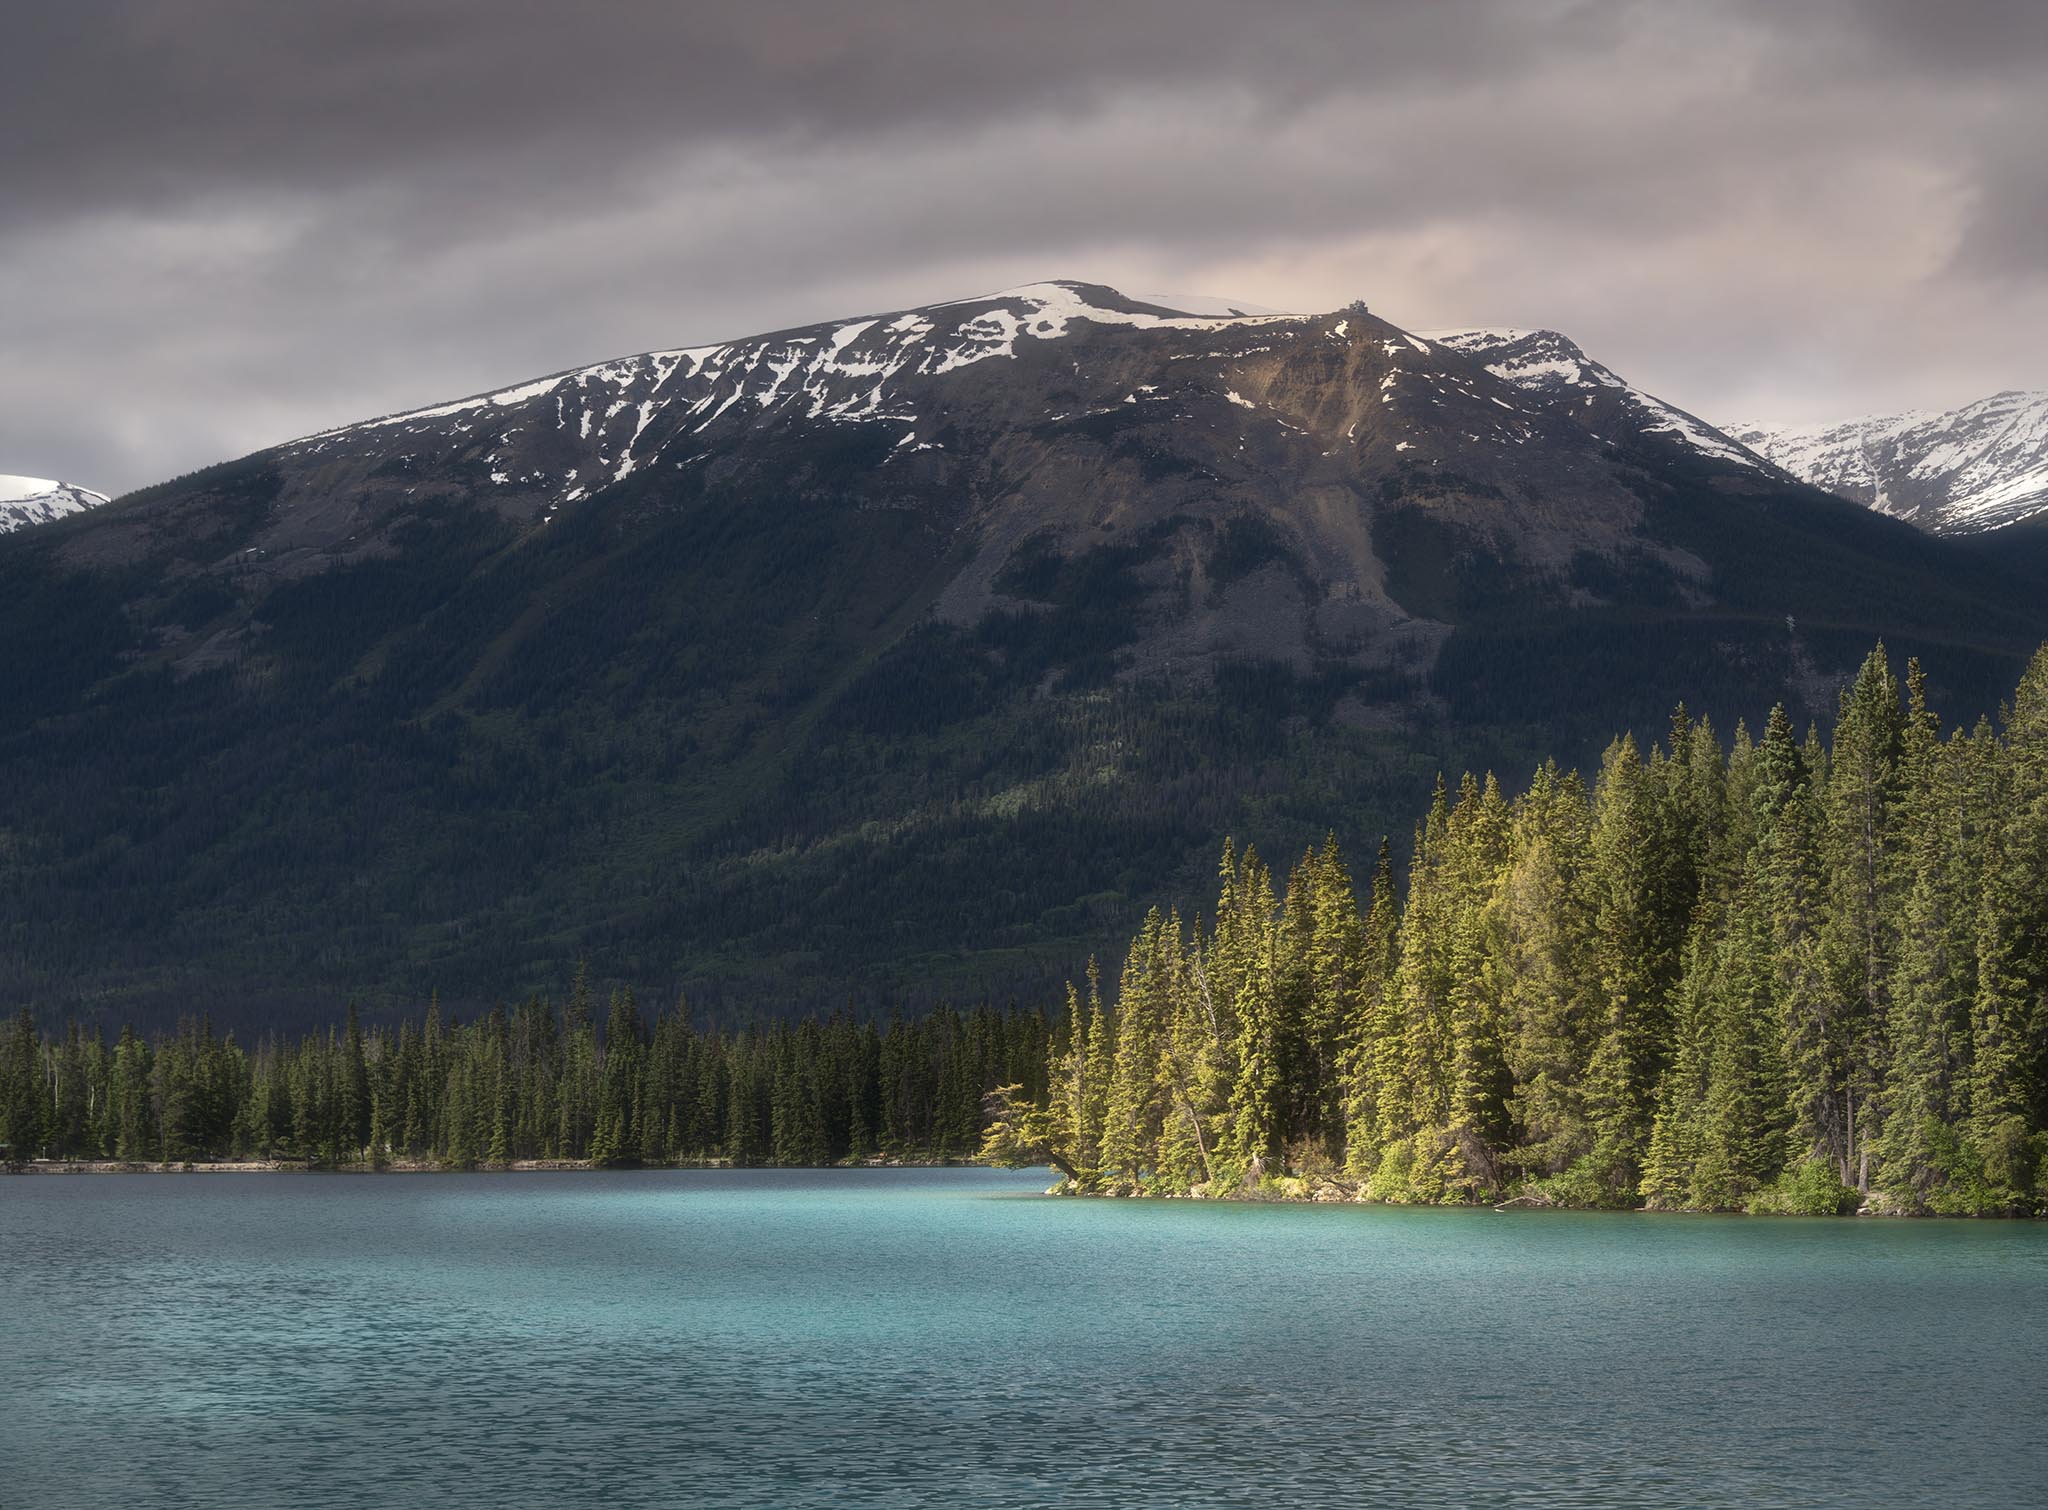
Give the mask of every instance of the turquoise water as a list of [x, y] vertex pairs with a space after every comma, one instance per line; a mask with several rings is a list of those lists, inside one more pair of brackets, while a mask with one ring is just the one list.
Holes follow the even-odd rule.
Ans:
[[406, 1177], [117, 1176], [0, 1179], [0, 1507], [84, 1506], [1031, 1505], [2041, 1503], [2048, 1492], [2048, 1229], [2036, 1224], [1755, 1220], [1033, 1199], [1044, 1176], [937, 1170]]

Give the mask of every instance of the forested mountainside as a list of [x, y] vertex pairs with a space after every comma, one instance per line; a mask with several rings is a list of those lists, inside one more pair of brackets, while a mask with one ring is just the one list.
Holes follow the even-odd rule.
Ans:
[[1038, 284], [998, 295], [613, 362], [299, 440], [1, 540], [0, 987], [43, 1010], [321, 1022], [350, 994], [375, 1018], [437, 991], [457, 1011], [560, 987], [583, 958], [661, 998], [781, 1008], [996, 997], [1053, 984], [1204, 872], [1217, 833], [1292, 852], [1331, 826], [1354, 848], [1399, 822], [1441, 769], [1591, 760], [1614, 727], [1652, 736], [1680, 695], [1727, 724], [1778, 704], [1823, 718], [1873, 637], [1925, 659], [1944, 707], [1989, 711], [2048, 627], [2042, 594], [2007, 568], [1797, 483], [1664, 405], [1560, 403], [1357, 307], [1320, 316], [1190, 316], [1084, 284]]
[[336, 1166], [424, 1161], [458, 1169], [530, 1159], [797, 1164], [965, 1156], [1057, 1165], [1074, 1191], [1791, 1211], [2032, 1212], [2048, 1201], [2048, 647], [2028, 669], [2001, 727], [1943, 730], [1916, 663], [1901, 686], [1881, 648], [1845, 693], [1830, 742], [1774, 709], [1758, 738], [1676, 712], [1661, 746], [1614, 740], [1591, 781], [1547, 761], [1514, 799], [1489, 775], [1439, 790], [1416, 832], [1405, 885], [1384, 842], [1362, 894], [1334, 838], [1307, 850], [1281, 890], [1255, 850], [1226, 844], [1213, 912], [1152, 911], [1107, 994], [1093, 968], [1061, 1013], [936, 1010], [917, 1022], [828, 1019], [719, 1029], [680, 1007], [646, 1025], [629, 990], [616, 993], [601, 1037], [582, 977], [559, 1016], [544, 998], [448, 1023], [437, 1006], [399, 1026], [237, 1039], [189, 1017], [174, 1034], [39, 1029], [26, 1010], [0, 1044], [0, 1143], [12, 1156], [166, 1161], [251, 1155]]
[[1628, 737], [1610, 745], [1592, 782], [1547, 763], [1512, 801], [1490, 775], [1435, 794], [1402, 889], [1383, 846], [1363, 909], [1334, 842], [1307, 852], [1280, 893], [1257, 854], [1224, 849], [1221, 892], [1210, 921], [1154, 911], [1131, 946], [1113, 999], [1073, 992], [1043, 1073], [1000, 1092], [987, 1152], [998, 1160], [1057, 1164], [1074, 1190], [1137, 1193], [1335, 1193], [1426, 1204], [1523, 1199], [1572, 1205], [1836, 1212], [1868, 1202], [1875, 1210], [1983, 1214], [2048, 1209], [2048, 646], [2027, 671], [2003, 728], [1942, 729], [1915, 665], [1902, 692], [1881, 649], [1845, 693], [1831, 743], [1799, 734], [1779, 708], [1756, 740], [1738, 726], [1730, 747], [1679, 711], [1665, 744], [1644, 755]]

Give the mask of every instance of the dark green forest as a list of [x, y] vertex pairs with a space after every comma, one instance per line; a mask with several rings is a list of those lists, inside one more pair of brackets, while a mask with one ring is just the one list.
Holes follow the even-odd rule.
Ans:
[[938, 1009], [915, 1021], [857, 1022], [848, 1017], [723, 1029], [696, 1026], [685, 1008], [644, 1019], [630, 990], [613, 993], [601, 1032], [581, 978], [561, 1011], [541, 997], [461, 1023], [445, 1022], [437, 1005], [391, 1029], [363, 1027], [352, 1009], [341, 1028], [288, 1041], [265, 1037], [248, 1049], [200, 1019], [152, 1041], [126, 1028], [114, 1044], [77, 1026], [46, 1040], [23, 1011], [0, 1048], [0, 1140], [17, 1160], [38, 1155], [157, 1163], [252, 1158], [335, 1168], [369, 1166], [500, 1167], [516, 1161], [588, 1161], [601, 1166], [720, 1162], [806, 1166], [852, 1161], [966, 1159], [978, 1150], [985, 1092], [1014, 1078], [1029, 1088], [1045, 1058], [1046, 1018], [1036, 1012]]
[[1225, 847], [1216, 912], [1208, 922], [1155, 911], [1131, 946], [1113, 999], [1072, 992], [1042, 1080], [998, 1091], [985, 1154], [998, 1162], [1056, 1164], [1078, 1192], [1329, 1195], [1428, 1203], [1516, 1200], [1577, 1206], [1802, 1212], [2029, 1213], [2048, 1205], [2048, 648], [2035, 656], [2002, 723], [1943, 733], [1914, 662], [1902, 688], [1880, 646], [1842, 697], [1832, 742], [1774, 712], [1759, 738], [1738, 725], [1729, 746], [1680, 708], [1661, 747], [1616, 740], [1592, 782], [1547, 763], [1512, 801], [1491, 776], [1439, 790], [1417, 836], [1404, 896], [1383, 844], [1362, 903], [1334, 841], [1304, 854], [1281, 891], [1258, 855]]
[[245, 1155], [337, 1166], [402, 1162], [469, 1168], [525, 1160], [795, 1164], [961, 1157], [1056, 1165], [1076, 1192], [1288, 1196], [1794, 1212], [2034, 1213], [2048, 1205], [2048, 647], [2034, 657], [2002, 719], [1944, 731], [1916, 661], [1900, 681], [1881, 646], [1842, 695], [1831, 740], [1774, 710], [1759, 736], [1739, 723], [1728, 740], [1680, 707], [1660, 745], [1614, 740], [1591, 781], [1547, 761], [1513, 799], [1492, 775], [1439, 784], [1402, 879], [1384, 840], [1363, 889], [1333, 838], [1309, 848], [1281, 885], [1255, 851], [1226, 844], [1213, 914], [1151, 913], [1108, 994], [1093, 970], [1060, 1010], [939, 1010], [882, 1024], [849, 1016], [723, 1029], [696, 1026], [682, 1007], [645, 1022], [630, 991], [614, 993], [602, 1032], [581, 978], [562, 1012], [540, 997], [454, 1024], [434, 1009], [393, 1029], [360, 1025], [247, 1047], [193, 1020], [171, 1035], [44, 1033], [24, 1010], [0, 1052], [0, 1138], [15, 1155], [174, 1161]]

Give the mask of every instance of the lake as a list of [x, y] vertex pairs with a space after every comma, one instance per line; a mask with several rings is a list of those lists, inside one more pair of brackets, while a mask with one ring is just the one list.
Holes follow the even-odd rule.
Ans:
[[1831, 1221], [1038, 1199], [1048, 1175], [960, 1169], [417, 1176], [91, 1176], [0, 1179], [0, 1504], [12, 1510], [81, 1506], [1145, 1505], [2041, 1503], [2048, 1492], [2048, 1227], [2033, 1223]]

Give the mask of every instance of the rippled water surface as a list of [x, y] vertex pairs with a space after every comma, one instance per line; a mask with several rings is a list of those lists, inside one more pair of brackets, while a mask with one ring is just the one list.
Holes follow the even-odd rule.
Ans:
[[1032, 1199], [1043, 1176], [939, 1170], [400, 1177], [118, 1176], [0, 1179], [0, 1504], [12, 1510], [81, 1506], [1028, 1505], [2043, 1503], [2048, 1475], [2048, 1228], [2022, 1223], [1818, 1222]]

